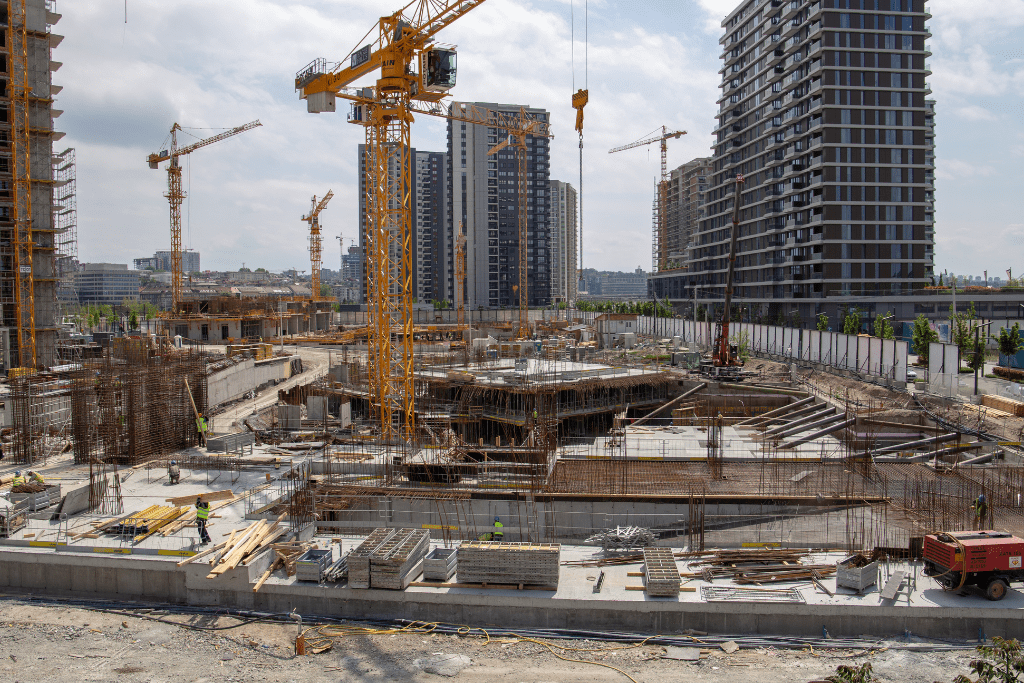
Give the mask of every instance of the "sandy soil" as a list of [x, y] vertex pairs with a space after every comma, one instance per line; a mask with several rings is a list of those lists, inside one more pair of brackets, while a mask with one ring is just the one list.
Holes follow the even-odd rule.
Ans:
[[[292, 647], [298, 627], [256, 623], [219, 631], [197, 631], [144, 618], [61, 606], [31, 604], [9, 597], [0, 602], [0, 681], [67, 683], [82, 681], [125, 681], [155, 683], [228, 683], [237, 681], [322, 682], [444, 681], [450, 677], [426, 671], [439, 669], [429, 660], [446, 659], [439, 671], [463, 682], [544, 683], [555, 681], [572, 683], [621, 682], [654, 683], [679, 681], [769, 683], [817, 681], [834, 672], [838, 665], [871, 661], [878, 681], [908, 683], [951, 681], [957, 674], [966, 673], [973, 652], [919, 653], [881, 649], [865, 655], [863, 651], [743, 649], [729, 656], [718, 649], [695, 663], [663, 659], [665, 648], [656, 646], [611, 650], [614, 645], [592, 641], [559, 642], [563, 646], [594, 650], [582, 652], [556, 650], [559, 654], [614, 666], [622, 672], [596, 664], [562, 661], [541, 644], [500, 639], [485, 643], [484, 639], [422, 634], [358, 635], [335, 639], [330, 651], [296, 658]], [[208, 627], [237, 625], [240, 621], [228, 616], [173, 614], [160, 617], [175, 622]]]

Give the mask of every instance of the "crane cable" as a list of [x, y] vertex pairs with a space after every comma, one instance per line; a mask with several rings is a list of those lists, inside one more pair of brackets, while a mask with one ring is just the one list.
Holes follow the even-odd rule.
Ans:
[[[577, 196], [578, 212], [578, 236], [577, 293], [580, 284], [583, 280], [583, 131], [583, 110], [588, 101], [589, 92], [588, 83], [588, 68], [589, 42], [588, 38], [589, 22], [588, 0], [584, 0], [584, 62], [583, 89], [576, 91], [575, 84], [575, 17], [574, 2], [570, 0], [571, 26], [571, 62], [573, 97], [573, 105], [578, 111], [577, 123], [576, 127], [579, 134], [579, 191]], [[568, 299], [568, 290], [565, 295]]]

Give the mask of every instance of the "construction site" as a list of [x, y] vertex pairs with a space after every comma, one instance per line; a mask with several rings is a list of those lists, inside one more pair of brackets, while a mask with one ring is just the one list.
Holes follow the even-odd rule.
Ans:
[[[728, 314], [703, 320], [530, 308], [525, 248], [507, 272], [518, 281], [516, 309], [467, 311], [465, 241], [456, 248], [457, 299], [451, 312], [414, 310], [410, 271], [409, 136], [413, 113], [501, 129], [525, 176], [525, 140], [550, 136], [549, 123], [528, 115], [439, 105], [454, 84], [454, 49], [434, 43], [435, 34], [477, 3], [415, 3], [417, 10], [381, 18], [378, 41], [334, 65], [318, 59], [297, 72], [295, 86], [310, 113], [334, 111], [338, 97], [354, 106], [350, 121], [364, 127], [367, 152], [366, 307], [336, 313], [314, 274], [312, 297], [200, 299], [181, 295], [181, 156], [260, 125], [258, 121], [183, 147], [171, 128], [169, 148], [146, 158], [152, 169], [167, 161], [174, 278], [172, 309], [161, 314], [153, 332], [89, 344], [61, 338], [56, 324], [60, 266], [74, 251], [73, 153], [53, 156], [53, 184], [28, 184], [29, 135], [40, 136], [37, 125], [19, 131], [19, 108], [36, 107], [23, 84], [10, 90], [14, 181], [10, 224], [14, 279], [3, 303], [8, 376], [1, 386], [4, 421], [0, 485], [0, 588], [42, 600], [106, 601], [298, 619], [295, 653], [325, 651], [339, 635], [308, 636], [301, 619], [341, 618], [460, 636], [459, 625], [548, 639], [613, 633], [634, 643], [663, 633], [665, 646], [722, 647], [862, 647], [873, 638], [914, 637], [972, 647], [980, 638], [1024, 636], [1021, 554], [1024, 543], [1024, 403], [998, 395], [965, 397], [953, 387], [961, 364], [956, 345], [934, 342], [926, 360], [899, 340], [734, 322]], [[28, 11], [9, 2], [8, 55], [55, 45], [48, 28], [60, 15]], [[305, 215], [313, 274], [320, 272], [320, 214], [333, 194], [329, 190]], [[60, 217], [35, 218], [31, 195], [52, 189]], [[354, 89], [356, 80], [380, 68], [376, 87]], [[573, 98], [581, 140], [586, 92]], [[722, 312], [732, 311], [732, 258]], [[518, 214], [522, 244], [526, 236], [525, 194]], [[735, 202], [731, 253], [735, 253], [740, 208]], [[914, 362], [928, 376], [915, 383]]]

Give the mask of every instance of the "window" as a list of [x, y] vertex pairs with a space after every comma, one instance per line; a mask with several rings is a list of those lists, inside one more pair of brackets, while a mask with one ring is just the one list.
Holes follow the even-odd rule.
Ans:
[[903, 150], [899, 149], [892, 149], [891, 152], [891, 164], [902, 164], [902, 156]]
[[913, 17], [900, 17], [901, 21], [901, 26], [900, 30], [907, 32], [914, 30], [913, 25]]
[[847, 125], [851, 124], [851, 109], [841, 109], [841, 123]]
[[912, 130], [904, 130], [902, 132], [903, 146], [909, 146], [914, 144], [914, 135]]
[[891, 266], [891, 278], [902, 278], [902, 263], [892, 263]]
[[891, 64], [890, 68], [897, 69], [902, 68], [902, 55], [898, 54], [892, 54], [891, 57]]
[[841, 226], [842, 238], [844, 240], [851, 240], [852, 230], [852, 225], [845, 224]]
[[844, 144], [852, 144], [852, 130], [849, 128], [842, 128], [840, 131], [840, 142]]
[[891, 244], [891, 259], [903, 259], [902, 252], [903, 254], [902, 244], [898, 243]]
[[852, 220], [852, 206], [848, 205], [844, 205], [841, 207], [842, 215], [842, 220]]
[[840, 28], [850, 28], [850, 13], [840, 13]]
[[848, 263], [841, 263], [841, 275], [842, 279], [847, 280], [852, 279], [852, 264]]
[[885, 144], [890, 145], [896, 145], [896, 130], [885, 130]]
[[903, 88], [902, 79], [902, 74], [898, 73], [892, 73], [891, 76], [891, 87], [896, 88]]
[[913, 113], [909, 111], [902, 111], [902, 125], [905, 127], [909, 127], [913, 126]]

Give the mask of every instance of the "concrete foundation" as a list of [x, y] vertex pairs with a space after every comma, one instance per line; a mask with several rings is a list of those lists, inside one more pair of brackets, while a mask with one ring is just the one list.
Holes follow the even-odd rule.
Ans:
[[[18, 549], [5, 551], [0, 558], [0, 584], [5, 590], [49, 595], [225, 607], [283, 613], [295, 610], [303, 614], [364, 619], [400, 619], [447, 622], [483, 627], [534, 627], [672, 634], [691, 628], [711, 633], [820, 636], [824, 627], [832, 636], [891, 635], [907, 631], [921, 637], [976, 641], [978, 634], [1015, 638], [1024, 637], [1024, 596], [1014, 592], [1000, 603], [989, 603], [979, 596], [961, 597], [930, 588], [915, 594], [915, 601], [922, 606], [876, 604], [877, 596], [869, 596], [858, 604], [827, 605], [823, 604], [711, 603], [669, 598], [615, 598], [615, 580], [605, 581], [607, 597], [593, 595], [585, 574], [597, 574], [597, 569], [562, 567], [559, 591], [409, 588], [405, 591], [359, 590], [333, 584], [285, 583], [275, 577], [254, 594], [251, 586], [266, 566], [269, 556], [215, 579], [205, 579], [209, 566], [201, 563], [178, 568], [173, 560], [99, 557], [74, 553]], [[935, 600], [947, 601], [951, 606], [937, 606]]]

